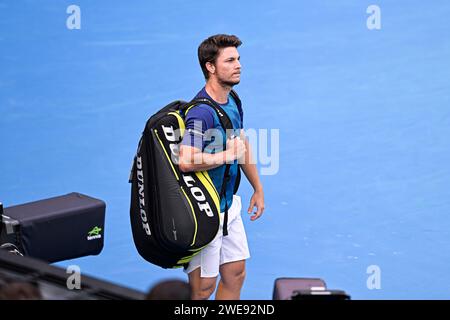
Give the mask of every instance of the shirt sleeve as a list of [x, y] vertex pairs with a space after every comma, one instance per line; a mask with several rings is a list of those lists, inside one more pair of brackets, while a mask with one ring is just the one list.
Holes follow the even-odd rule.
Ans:
[[214, 118], [212, 113], [213, 111], [210, 106], [204, 105], [198, 105], [189, 110], [185, 118], [185, 123], [186, 127], [184, 135], [181, 144], [197, 148], [203, 151], [206, 143], [205, 134], [206, 131], [214, 127]]

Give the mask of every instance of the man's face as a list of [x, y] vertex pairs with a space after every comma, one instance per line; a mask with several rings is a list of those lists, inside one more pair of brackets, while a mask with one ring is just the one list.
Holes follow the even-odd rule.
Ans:
[[215, 65], [215, 75], [219, 83], [230, 86], [234, 86], [240, 82], [240, 76], [241, 70], [240, 57], [236, 47], [227, 47], [219, 50], [219, 54], [216, 60]]

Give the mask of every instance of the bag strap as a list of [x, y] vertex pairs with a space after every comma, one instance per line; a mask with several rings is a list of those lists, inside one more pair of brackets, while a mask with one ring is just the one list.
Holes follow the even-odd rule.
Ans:
[[223, 227], [223, 236], [227, 236], [228, 234], [228, 227], [227, 229], [228, 222], [228, 202], [226, 196], [226, 187], [230, 178], [230, 177], [229, 173], [231, 165], [227, 164], [225, 168], [225, 169], [222, 186], [220, 194], [222, 198], [222, 195], [225, 199], [225, 209]]
[[[234, 138], [234, 134], [230, 129], [234, 129], [232, 122], [228, 115], [219, 104], [212, 100], [208, 98], [196, 98], [186, 105], [182, 107], [181, 112], [184, 112], [188, 109], [194, 106], [201, 104], [205, 104], [213, 108], [218, 116], [222, 126], [225, 130], [226, 134], [226, 139], [224, 143], [223, 150], [226, 150], [226, 142], [228, 138]], [[230, 179], [230, 173], [229, 175], [231, 164], [226, 164], [224, 173], [223, 180], [220, 192], [220, 199], [225, 197], [225, 207], [223, 229], [223, 235], [226, 236], [228, 235], [228, 230], [227, 226], [228, 222], [228, 203], [226, 197], [226, 187]], [[233, 90], [231, 93], [233, 98], [234, 98], [239, 109], [241, 108], [241, 103], [239, 98]], [[237, 189], [235, 184], [234, 190], [238, 190]]]
[[243, 114], [242, 107], [242, 103], [237, 93], [233, 90], [232, 89], [230, 93], [231, 95], [235, 101], [237, 105], [238, 109], [238, 110], [241, 116]]
[[[228, 139], [231, 135], [231, 131], [226, 129], [232, 129], [234, 128], [232, 123], [228, 115], [221, 106], [214, 101], [208, 98], [196, 98], [187, 104], [183, 106], [180, 110], [183, 114], [190, 108], [198, 105], [205, 104], [213, 108], [216, 113], [222, 126], [225, 130]], [[226, 146], [226, 142], [224, 145], [224, 150]]]
[[[237, 105], [240, 116], [242, 117], [243, 113], [242, 107], [242, 103], [240, 98], [237, 93], [233, 90], [232, 89], [230, 93]], [[240, 184], [241, 178], [241, 166], [242, 165], [238, 164], [237, 172], [237, 176], [235, 182], [234, 189], [233, 193], [236, 194], [238, 190]]]

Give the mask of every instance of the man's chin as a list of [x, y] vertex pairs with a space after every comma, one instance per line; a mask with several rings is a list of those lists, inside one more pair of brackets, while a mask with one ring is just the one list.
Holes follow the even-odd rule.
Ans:
[[238, 81], [224, 81], [223, 83], [224, 85], [232, 87], [240, 83], [240, 80], [236, 80]]

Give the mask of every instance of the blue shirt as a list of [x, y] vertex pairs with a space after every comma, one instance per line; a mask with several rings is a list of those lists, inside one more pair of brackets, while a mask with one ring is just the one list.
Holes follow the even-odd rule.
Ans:
[[[222, 152], [223, 148], [226, 143], [226, 136], [225, 131], [221, 124], [218, 116], [213, 108], [208, 105], [202, 104], [189, 109], [185, 117], [186, 130], [182, 142], [183, 145], [187, 145], [201, 149], [204, 153], [213, 153]], [[235, 133], [238, 137], [240, 131], [243, 127], [243, 114], [241, 109], [237, 107], [237, 103], [229, 94], [227, 104], [219, 104], [226, 113], [230, 119], [236, 132]], [[236, 160], [230, 165], [230, 178], [226, 188], [226, 199], [221, 197], [221, 212], [225, 212], [225, 200], [228, 204], [228, 208], [230, 208], [233, 200], [234, 188], [238, 170], [238, 165]], [[220, 195], [226, 164], [207, 171], [212, 180], [217, 191]], [[194, 98], [207, 98], [212, 99], [208, 94], [204, 88]]]

